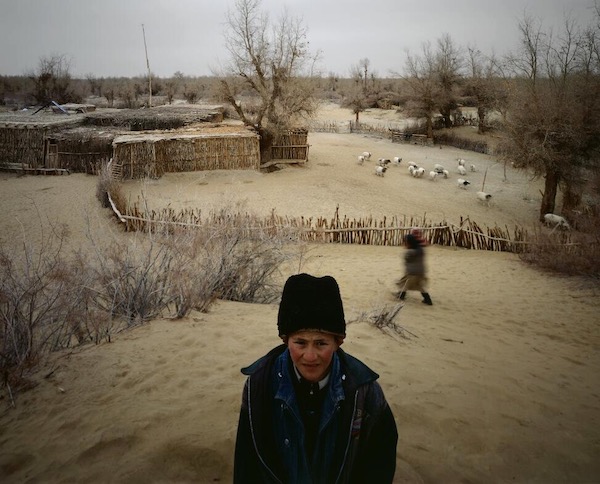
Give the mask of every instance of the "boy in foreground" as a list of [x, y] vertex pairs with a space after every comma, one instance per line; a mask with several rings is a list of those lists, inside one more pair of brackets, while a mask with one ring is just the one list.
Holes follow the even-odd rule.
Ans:
[[306, 274], [290, 276], [284, 287], [278, 314], [278, 330], [283, 343], [242, 371], [248, 377], [244, 388], [235, 450], [234, 483], [390, 483], [393, 479], [396, 462], [397, 428], [391, 410], [377, 381], [378, 375], [360, 361], [341, 350], [346, 328], [342, 302], [337, 282], [331, 275], [319, 278]]

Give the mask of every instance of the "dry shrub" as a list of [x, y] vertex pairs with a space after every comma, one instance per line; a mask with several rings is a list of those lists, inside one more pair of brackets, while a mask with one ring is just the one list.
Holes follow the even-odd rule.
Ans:
[[600, 226], [597, 219], [594, 223], [591, 219], [588, 223], [580, 220], [579, 227], [584, 230], [572, 231], [566, 231], [558, 229], [549, 230], [544, 227], [537, 227], [533, 229], [533, 234], [519, 255], [523, 261], [561, 274], [600, 278]]
[[109, 195], [116, 207], [121, 213], [125, 213], [127, 203], [120, 182], [113, 177], [109, 162], [109, 164], [103, 164], [98, 173], [98, 181], [96, 187], [96, 197], [100, 202], [102, 207], [108, 208], [112, 207], [109, 200]]
[[404, 305], [403, 303], [399, 303], [392, 306], [386, 306], [373, 310], [369, 313], [364, 313], [359, 316], [356, 321], [365, 321], [386, 333], [391, 333], [407, 339], [411, 336], [417, 337], [416, 335], [407, 330], [396, 322], [396, 319], [400, 311]]
[[487, 142], [483, 141], [474, 140], [463, 137], [451, 132], [447, 132], [434, 132], [434, 143], [437, 144], [446, 145], [465, 150], [486, 154], [490, 152]]
[[66, 232], [52, 230], [37, 248], [27, 242], [23, 243], [23, 254], [8, 253], [4, 248], [0, 248], [0, 371], [2, 375], [2, 382], [7, 389], [18, 388], [26, 382], [26, 373], [40, 362], [52, 350], [68, 346], [82, 338], [79, 328], [80, 313], [86, 303], [82, 293], [87, 286], [84, 280], [87, 272], [80, 272], [62, 254], [62, 244]]
[[96, 247], [94, 260], [91, 265], [93, 273], [93, 303], [96, 308], [116, 319], [123, 321], [127, 327], [133, 326], [163, 315], [171, 300], [171, 272], [177, 260], [177, 253], [172, 248], [151, 237], [143, 240], [137, 237], [130, 241], [120, 243], [114, 242], [106, 247]]
[[261, 226], [257, 217], [238, 217], [232, 209], [226, 208], [209, 218], [219, 223], [210, 223], [191, 229], [187, 229], [171, 235], [166, 239], [170, 245], [177, 248], [180, 259], [174, 272], [173, 301], [175, 305], [175, 317], [184, 317], [191, 309], [206, 311], [215, 298], [245, 302], [260, 303], [270, 303], [278, 297], [280, 289], [275, 282], [281, 264], [292, 256], [283, 249], [291, 238], [289, 233], [282, 231], [273, 234]]

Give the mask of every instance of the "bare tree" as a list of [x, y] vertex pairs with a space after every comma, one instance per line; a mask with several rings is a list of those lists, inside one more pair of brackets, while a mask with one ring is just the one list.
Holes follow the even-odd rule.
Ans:
[[355, 121], [358, 125], [360, 113], [366, 109], [367, 105], [367, 79], [369, 60], [367, 59], [361, 59], [358, 64], [351, 66], [350, 71], [350, 76], [351, 84], [345, 95], [344, 105], [350, 109], [355, 116]]
[[526, 16], [519, 26], [521, 34], [521, 50], [505, 60], [513, 77], [511, 81], [510, 110], [506, 125], [509, 142], [505, 146], [508, 157], [516, 161], [518, 165], [531, 171], [537, 176], [544, 178], [544, 191], [540, 208], [540, 221], [546, 213], [554, 213], [559, 185], [563, 188], [563, 215], [580, 205], [583, 186], [583, 171], [597, 165], [600, 133], [600, 103], [598, 99], [599, 83], [593, 60], [597, 44], [593, 30], [583, 31], [570, 19], [566, 19], [562, 30], [556, 38], [541, 29], [540, 23]]
[[437, 40], [437, 48], [435, 58], [435, 78], [438, 85], [438, 101], [440, 112], [442, 115], [445, 127], [450, 128], [453, 124], [452, 115], [455, 111], [457, 107], [457, 99], [456, 88], [461, 78], [461, 70], [463, 66], [463, 56], [462, 51], [453, 41], [449, 34], [445, 34]]
[[44, 57], [40, 58], [37, 70], [29, 75], [34, 84], [34, 90], [32, 94], [38, 104], [47, 104], [53, 100], [60, 103], [73, 102], [80, 100], [73, 91], [71, 73], [70, 75], [70, 63], [65, 55], [58, 55], [56, 54], [49, 57]]
[[465, 82], [466, 94], [472, 96], [475, 100], [477, 109], [478, 123], [478, 132], [481, 134], [486, 131], [486, 118], [489, 111], [493, 109], [498, 109], [504, 102], [505, 96], [504, 91], [500, 85], [497, 62], [494, 56], [487, 57], [475, 47], [468, 47], [466, 63], [470, 76], [466, 77]]
[[228, 12], [226, 20], [225, 42], [230, 56], [230, 62], [221, 78], [221, 95], [233, 108], [245, 125], [254, 127], [261, 136], [261, 153], [264, 159], [270, 159], [270, 149], [276, 136], [294, 126], [302, 117], [311, 115], [316, 108], [313, 87], [307, 78], [302, 76], [304, 69], [314, 67], [314, 57], [309, 52], [306, 29], [300, 19], [292, 17], [285, 11], [276, 23], [272, 23], [267, 14], [260, 10], [261, 0], [235, 0], [234, 10]]
[[363, 86], [363, 91], [366, 95], [368, 88], [368, 80], [369, 76], [368, 75], [369, 71], [370, 61], [368, 58], [364, 58], [359, 61], [358, 69], [362, 72]]
[[452, 126], [452, 117], [457, 107], [457, 87], [461, 77], [461, 71], [463, 64], [463, 55], [461, 49], [456, 46], [447, 33], [437, 40], [435, 51], [429, 42], [423, 44], [421, 55], [413, 55], [408, 51], [405, 67], [405, 74], [401, 76], [409, 87], [409, 91], [406, 97], [406, 104], [409, 115], [426, 118], [427, 136], [433, 137], [433, 117], [439, 112], [442, 116], [446, 127]]
[[405, 69], [406, 73], [403, 77], [409, 89], [406, 102], [407, 110], [407, 115], [426, 119], [427, 137], [433, 138], [433, 117], [438, 110], [437, 93], [437, 88], [435, 80], [436, 67], [435, 62], [435, 57], [429, 42], [422, 44], [422, 54], [419, 56], [414, 56], [407, 52], [407, 56]]

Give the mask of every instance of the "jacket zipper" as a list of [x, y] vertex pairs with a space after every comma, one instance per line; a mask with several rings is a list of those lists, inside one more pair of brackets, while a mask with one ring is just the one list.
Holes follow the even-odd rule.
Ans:
[[357, 409], [358, 389], [355, 392], [354, 401], [354, 405], [352, 414], [352, 418], [350, 420], [350, 425], [346, 448], [341, 466], [337, 477], [335, 481], [336, 483], [340, 481], [341, 476], [346, 463], [350, 446], [352, 442], [352, 430], [354, 421], [354, 417]]
[[267, 470], [275, 480], [277, 483], [283, 483], [274, 473], [266, 463], [262, 457], [259, 451], [255, 437], [254, 429], [253, 425], [252, 412], [251, 398], [250, 390], [251, 386], [249, 381], [248, 388], [248, 405], [250, 428], [253, 442], [255, 450], [259, 459], [262, 464]]

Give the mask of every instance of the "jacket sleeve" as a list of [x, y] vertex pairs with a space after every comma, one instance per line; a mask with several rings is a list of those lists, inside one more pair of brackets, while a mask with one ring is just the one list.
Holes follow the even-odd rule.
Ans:
[[233, 481], [235, 484], [256, 483], [261, 481], [260, 465], [253, 442], [250, 425], [248, 401], [248, 390], [249, 380], [247, 380], [244, 387], [236, 440], [234, 463], [234, 472]]
[[396, 454], [398, 435], [395, 419], [390, 408], [378, 383], [374, 383], [367, 398], [368, 422], [364, 423], [365, 427], [362, 435], [355, 469], [352, 475], [352, 482], [367, 482], [381, 484], [393, 482], [396, 466]]

